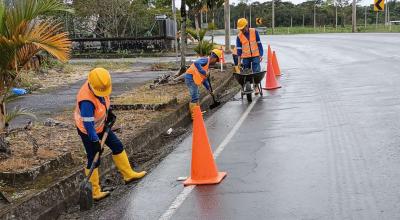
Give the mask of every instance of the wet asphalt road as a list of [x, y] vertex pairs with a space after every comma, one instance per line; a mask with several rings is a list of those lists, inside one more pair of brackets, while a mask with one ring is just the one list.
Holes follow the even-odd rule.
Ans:
[[[76, 95], [85, 80], [81, 80], [72, 84], [53, 89], [50, 91], [36, 93], [20, 97], [16, 100], [7, 105], [7, 108], [11, 110], [15, 107], [21, 107], [30, 109], [37, 115], [39, 120], [45, 119], [63, 111], [72, 109], [75, 105]], [[112, 96], [119, 95], [136, 87], [141, 85], [145, 82], [154, 79], [158, 76], [166, 73], [166, 71], [146, 71], [142, 72], [118, 73], [112, 73], [113, 87], [113, 91]], [[13, 120], [11, 126], [16, 126], [25, 125], [30, 119], [26, 117], [21, 117]]]
[[[231, 101], [205, 120], [212, 148], [219, 151], [217, 162], [219, 169], [229, 173], [220, 185], [199, 186], [187, 191], [175, 178], [190, 174], [191, 136], [187, 138], [146, 177], [136, 186], [120, 198], [115, 198], [111, 206], [104, 210], [94, 210], [90, 213], [84, 213], [88, 218], [113, 219], [159, 219], [163, 214], [173, 219], [400, 219], [400, 34], [336, 34], [318, 35], [303, 35], [262, 37], [263, 42], [269, 42], [277, 52], [283, 74], [280, 79], [283, 88], [267, 94], [250, 105], [237, 99]], [[231, 139], [225, 139], [232, 130], [236, 131]], [[220, 146], [224, 146], [222, 153]], [[224, 140], [227, 144], [221, 145]]]

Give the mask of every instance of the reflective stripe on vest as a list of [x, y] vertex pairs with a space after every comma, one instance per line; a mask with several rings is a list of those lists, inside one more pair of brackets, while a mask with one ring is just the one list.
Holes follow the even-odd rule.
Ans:
[[[100, 102], [99, 98], [95, 96], [93, 92], [90, 90], [88, 81], [81, 88], [78, 93], [76, 105], [74, 115], [76, 127], [83, 133], [88, 134], [84, 126], [84, 122], [88, 122], [93, 121], [94, 123], [94, 127], [97, 133], [103, 132], [107, 115], [107, 112], [110, 106], [110, 100], [108, 96], [104, 97], [106, 106]], [[81, 117], [81, 111], [80, 113], [79, 103], [82, 101], [90, 101], [94, 106], [94, 117], [86, 118]]]
[[[201, 74], [193, 62], [191, 65], [186, 71], [187, 74], [191, 74], [196, 85], [201, 85], [203, 82], [207, 77], [205, 75]], [[206, 65], [202, 67], [206, 72], [208, 71], [209, 67], [210, 58], [208, 58], [208, 61]]]
[[242, 51], [241, 58], [245, 58], [256, 57], [260, 56], [258, 45], [256, 38], [256, 31], [254, 28], [250, 28], [249, 31], [249, 39], [247, 39], [245, 35], [241, 32], [238, 35], [242, 45]]

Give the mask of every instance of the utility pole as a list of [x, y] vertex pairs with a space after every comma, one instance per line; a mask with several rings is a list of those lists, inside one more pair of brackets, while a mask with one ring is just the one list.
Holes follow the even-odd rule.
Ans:
[[356, 23], [356, 0], [353, 0], [352, 9], [352, 31], [353, 33], [357, 32]]
[[186, 2], [187, 1], [183, 0], [181, 2], [181, 15], [182, 19], [181, 30], [181, 70], [186, 67], [186, 39], [187, 41], [186, 32], [186, 23], [187, 19], [186, 6]]
[[387, 4], [385, 4], [384, 8], [385, 6], [384, 11], [384, 25], [387, 26]]
[[173, 14], [175, 34], [175, 48], [176, 58], [176, 62], [178, 62], [178, 42], [177, 35], [178, 37], [177, 32], [177, 24], [176, 13], [175, 0], [172, 0], [172, 8]]
[[387, 1], [387, 6], [386, 4], [387, 10], [387, 20], [389, 26], [390, 24], [390, 14], [389, 1]]
[[293, 27], [293, 17], [291, 15], [290, 25], [292, 29]]
[[314, 19], [313, 18], [314, 22], [313, 20], [314, 27], [314, 33], [316, 30], [316, 2], [314, 2], [314, 17], [313, 15]]
[[304, 29], [305, 23], [305, 15], [303, 14], [302, 25]]
[[251, 6], [251, 2], [250, 1], [249, 8], [249, 26], [251, 29], [252, 25], [251, 27], [252, 21], [252, 13], [251, 8], [252, 10]]
[[378, 15], [379, 15], [377, 10], [376, 15], [376, 30], [378, 27]]
[[367, 26], [367, 8], [365, 5], [365, 20], [364, 18], [365, 22], [364, 21], [365, 24], [364, 25], [366, 30]]
[[272, 0], [272, 34], [274, 34], [275, 24], [275, 10], [274, 7], [275, 9], [274, 1], [275, 0]]
[[230, 19], [230, 7], [229, 0], [225, 0], [224, 7], [225, 30], [225, 52], [230, 53]]
[[337, 7], [338, 4], [335, 0], [335, 28], [337, 31], [338, 19], [338, 5]]

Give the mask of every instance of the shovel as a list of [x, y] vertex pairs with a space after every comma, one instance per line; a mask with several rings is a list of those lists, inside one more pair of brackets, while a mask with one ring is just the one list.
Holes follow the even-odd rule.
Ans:
[[89, 210], [92, 208], [93, 204], [92, 190], [92, 186], [89, 180], [92, 174], [95, 167], [95, 165], [98, 161], [100, 157], [100, 152], [101, 152], [102, 152], [109, 132], [111, 128], [107, 127], [105, 131], [101, 140], [101, 150], [95, 154], [95, 156], [90, 168], [89, 174], [87, 175], [81, 184], [80, 187], [79, 199], [80, 211], [84, 211]]
[[213, 101], [213, 105], [212, 103], [209, 107], [211, 109], [213, 109], [217, 107], [222, 103], [218, 101], [217, 101], [213, 92], [213, 91], [210, 78], [208, 77], [207, 79], [209, 83], [210, 86], [210, 90]]

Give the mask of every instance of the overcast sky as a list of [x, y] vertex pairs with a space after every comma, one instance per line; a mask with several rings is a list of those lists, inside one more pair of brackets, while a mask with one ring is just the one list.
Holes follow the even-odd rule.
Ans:
[[[361, 2], [357, 4], [362, 5], [368, 5], [373, 4], [373, 0], [361, 0]], [[284, 1], [289, 1], [295, 3], [293, 4], [297, 4], [306, 1], [304, 0], [281, 0]], [[181, 3], [181, 0], [175, 0], [176, 2], [177, 7], [179, 8]], [[238, 0], [230, 0], [231, 5], [233, 3], [237, 4], [240, 1]], [[260, 2], [267, 2], [267, 0], [262, 0], [258, 0], [259, 3]], [[251, 0], [248, 2], [256, 2], [257, 0]], [[270, 0], [268, 0], [268, 1], [272, 1]]]

